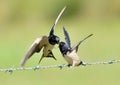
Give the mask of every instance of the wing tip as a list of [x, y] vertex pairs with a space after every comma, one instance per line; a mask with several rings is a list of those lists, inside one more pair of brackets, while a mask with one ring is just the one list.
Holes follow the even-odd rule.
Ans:
[[93, 36], [93, 34], [91, 34], [87, 37], [89, 37]]
[[55, 22], [52, 27], [49, 34], [50, 35], [54, 34], [54, 30], [57, 23], [59, 19], [67, 7], [66, 5], [65, 5], [59, 14], [55, 21]]
[[23, 67], [24, 66], [26, 61], [24, 60], [26, 59], [22, 59], [20, 63], [20, 66]]
[[24, 56], [20, 63], [20, 66], [23, 67], [28, 59], [28, 57]]
[[65, 5], [62, 10], [64, 11], [67, 7], [67, 5]]
[[63, 25], [63, 31], [66, 31], [65, 27]]
[[63, 30], [65, 35], [68, 34], [68, 33], [65, 27], [63, 25]]

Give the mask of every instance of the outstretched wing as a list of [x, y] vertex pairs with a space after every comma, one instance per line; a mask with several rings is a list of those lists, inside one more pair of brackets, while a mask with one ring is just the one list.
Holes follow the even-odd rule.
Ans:
[[67, 44], [70, 49], [71, 47], [71, 45], [69, 35], [65, 28], [63, 27], [64, 34], [66, 43]]
[[47, 44], [48, 42], [48, 37], [47, 36], [43, 36], [41, 37], [40, 37], [36, 39], [28, 50], [24, 57], [23, 58], [22, 63], [21, 61], [21, 66], [25, 66], [24, 65], [29, 58], [36, 52], [40, 52], [43, 46]]
[[77, 43], [77, 44], [72, 47], [72, 50], [76, 50], [77, 53], [78, 49], [78, 48], [81, 43], [85, 40], [93, 35], [94, 34], [91, 34], [89, 35], [82, 40]]
[[66, 8], [66, 5], [61, 11], [57, 17], [55, 21], [55, 22], [52, 27], [49, 35], [53, 35], [54, 34], [54, 30], [57, 23], [63, 13]]

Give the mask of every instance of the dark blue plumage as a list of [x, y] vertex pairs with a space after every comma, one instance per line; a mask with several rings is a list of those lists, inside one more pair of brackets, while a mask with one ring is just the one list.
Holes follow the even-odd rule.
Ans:
[[65, 42], [62, 42], [62, 40], [59, 44], [59, 47], [60, 51], [62, 54], [64, 58], [68, 63], [68, 66], [78, 66], [82, 64], [83, 64], [78, 55], [77, 54], [78, 48], [81, 43], [88, 38], [94, 34], [91, 34], [82, 40], [77, 43], [77, 44], [72, 47], [71, 46], [69, 35], [65, 28], [63, 26], [64, 36], [65, 38]]

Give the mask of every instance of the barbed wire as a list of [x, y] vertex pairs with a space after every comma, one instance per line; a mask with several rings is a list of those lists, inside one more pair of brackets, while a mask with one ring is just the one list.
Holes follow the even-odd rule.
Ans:
[[[68, 65], [66, 64], [61, 64], [57, 65], [53, 65], [47, 66], [42, 66], [38, 65], [40, 66], [29, 67], [23, 68], [24, 67], [17, 68], [11, 67], [13, 68], [4, 68], [6, 69], [2, 68], [4, 69], [0, 68], [0, 72], [6, 72], [13, 73], [15, 71], [30, 70], [35, 70], [33, 71], [37, 70], [48, 69], [53, 68], [57, 68], [62, 69], [64, 67], [68, 67]], [[83, 67], [88, 66], [94, 65], [103, 64], [108, 65], [109, 64], [120, 63], [120, 60], [110, 60], [108, 61], [100, 62], [96, 62], [86, 63], [88, 62], [85, 63], [84, 61], [82, 65]]]

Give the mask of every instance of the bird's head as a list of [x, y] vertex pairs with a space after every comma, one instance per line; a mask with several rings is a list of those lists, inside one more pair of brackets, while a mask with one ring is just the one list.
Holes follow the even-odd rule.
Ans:
[[71, 50], [68, 45], [64, 42], [60, 42], [59, 44], [59, 48], [62, 54], [65, 55], [66, 55], [67, 52]]
[[58, 36], [54, 35], [50, 35], [48, 38], [49, 43], [53, 45], [58, 44], [59, 44], [60, 38]]

